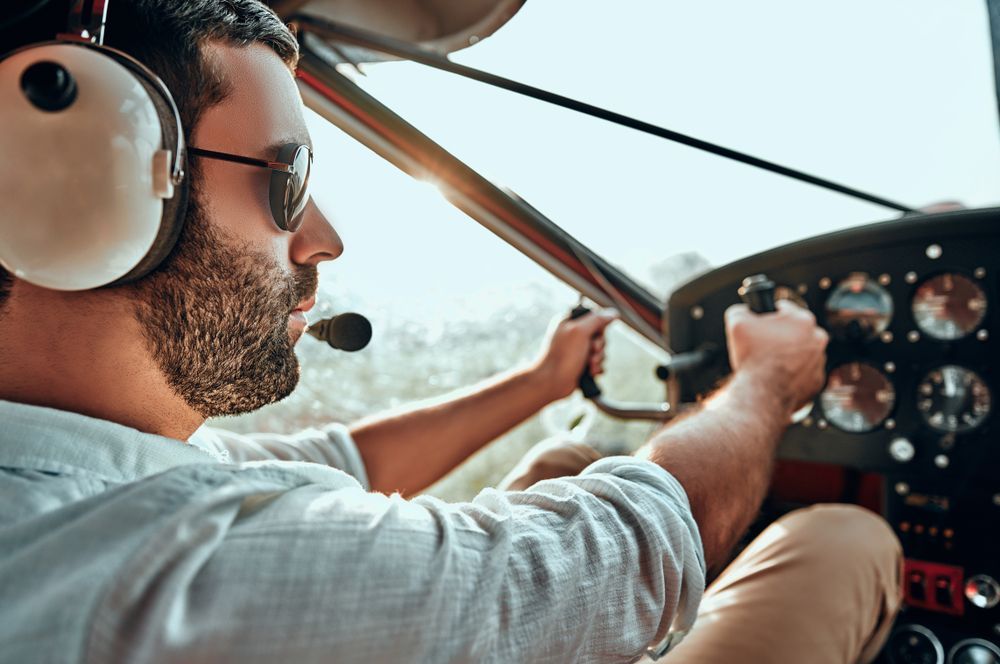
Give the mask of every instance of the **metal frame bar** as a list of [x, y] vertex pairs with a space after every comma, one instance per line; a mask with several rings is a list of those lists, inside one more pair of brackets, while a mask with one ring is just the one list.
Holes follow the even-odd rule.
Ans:
[[[659, 347], [664, 348], [663, 332], [664, 306], [654, 295], [573, 237], [523, 200], [486, 179], [397, 115], [336, 70], [305, 44], [297, 75], [307, 104], [330, 121], [411, 176], [438, 184], [448, 200], [509, 244], [576, 290], [601, 306], [614, 306], [621, 301], [628, 307], [621, 312], [623, 321]], [[601, 282], [603, 277], [618, 293], [609, 293]], [[590, 268], [601, 271], [598, 278]]]

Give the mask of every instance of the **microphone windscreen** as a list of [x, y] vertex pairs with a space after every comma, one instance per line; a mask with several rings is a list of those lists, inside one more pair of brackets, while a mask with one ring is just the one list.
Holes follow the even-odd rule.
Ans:
[[368, 319], [358, 313], [345, 313], [309, 326], [307, 333], [316, 338], [324, 341], [334, 348], [349, 352], [359, 351], [367, 346], [372, 336], [372, 327]]

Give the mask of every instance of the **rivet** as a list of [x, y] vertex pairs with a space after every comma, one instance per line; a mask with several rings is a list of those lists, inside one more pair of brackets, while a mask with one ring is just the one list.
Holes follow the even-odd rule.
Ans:
[[884, 369], [886, 373], [891, 374], [896, 371], [896, 367], [895, 362], [889, 361], [884, 364]]
[[824, 277], [819, 280], [819, 287], [823, 290], [828, 290], [832, 285], [832, 280], [828, 277]]
[[888, 330], [881, 332], [880, 338], [882, 342], [888, 344], [894, 340], [894, 336], [892, 332]]
[[699, 320], [703, 319], [704, 315], [704, 309], [700, 306], [696, 306], [691, 309], [691, 315], [694, 320]]
[[948, 456], [942, 454], [935, 456], [934, 461], [935, 466], [941, 469], [944, 469], [948, 467], [950, 463], [950, 460]]
[[986, 329], [982, 329], [977, 332], [976, 337], [979, 341], [987, 341], [989, 338], [989, 333]]
[[907, 340], [911, 343], [917, 343], [920, 339], [920, 334], [917, 330], [912, 330], [907, 333]]
[[932, 260], [936, 260], [940, 258], [943, 254], [943, 250], [941, 246], [937, 244], [931, 244], [925, 249], [926, 256]]
[[913, 284], [917, 282], [918, 276], [916, 272], [911, 271], [907, 272], [904, 278], [907, 284]]
[[890, 285], [892, 280], [890, 274], [883, 274], [878, 277], [879, 285], [886, 286]]
[[910, 489], [909, 485], [905, 482], [897, 482], [894, 488], [897, 494], [901, 496], [909, 495]]

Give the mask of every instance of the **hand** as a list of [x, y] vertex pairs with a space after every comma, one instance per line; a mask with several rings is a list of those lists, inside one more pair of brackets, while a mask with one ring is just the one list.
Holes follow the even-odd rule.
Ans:
[[812, 400], [825, 384], [825, 351], [829, 338], [824, 329], [817, 327], [815, 317], [811, 312], [790, 302], [777, 302], [778, 310], [775, 314], [755, 315], [744, 305], [733, 306], [726, 311], [725, 320], [730, 363], [734, 371], [753, 372], [763, 379], [762, 384], [775, 391], [782, 404], [791, 414]]
[[516, 491], [524, 490], [541, 480], [578, 475], [585, 468], [601, 458], [601, 454], [585, 444], [564, 442], [558, 439], [549, 439], [535, 445], [497, 486], [499, 490]]
[[603, 373], [603, 364], [605, 357], [605, 339], [603, 333], [606, 327], [619, 317], [616, 312], [606, 311], [591, 313], [574, 320], [561, 320], [551, 333], [539, 357], [535, 362], [533, 368], [544, 380], [550, 391], [552, 400], [560, 399], [570, 395], [576, 389], [585, 367], [589, 368], [592, 375], [597, 376]]

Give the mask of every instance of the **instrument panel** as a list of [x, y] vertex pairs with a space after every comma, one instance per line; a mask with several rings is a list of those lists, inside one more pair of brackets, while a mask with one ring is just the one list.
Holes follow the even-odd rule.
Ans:
[[[908, 470], [937, 477], [943, 469], [980, 463], [982, 455], [1000, 461], [1000, 445], [986, 449], [976, 443], [993, 434], [999, 348], [994, 337], [1000, 310], [1000, 210], [987, 210], [915, 216], [818, 237], [760, 254], [706, 274], [676, 290], [668, 303], [669, 339], [675, 352], [693, 351], [704, 343], [724, 347], [723, 313], [728, 306], [739, 302], [736, 292], [744, 276], [765, 272], [778, 286], [775, 296], [809, 308], [832, 337], [828, 350], [828, 383], [808, 414], [791, 427], [781, 446], [779, 458], [832, 463], [869, 471], [893, 471], [907, 463]], [[677, 392], [682, 402], [691, 402], [713, 390], [730, 369], [722, 352], [716, 364], [682, 378]], [[905, 441], [914, 449], [907, 457]]]
[[[744, 277], [764, 273], [776, 284], [775, 297], [809, 308], [829, 334], [826, 386], [808, 409], [793, 421], [779, 447], [778, 460], [819, 468], [835, 468], [875, 482], [878, 507], [902, 542], [907, 565], [904, 574], [905, 606], [880, 661], [890, 664], [956, 664], [1000, 661], [1000, 465], [1000, 288], [1000, 208], [911, 216], [804, 240], [744, 259], [702, 275], [675, 290], [668, 303], [666, 336], [675, 353], [725, 347], [723, 311], [739, 301], [737, 291]], [[673, 400], [692, 403], [714, 390], [730, 371], [725, 352], [715, 352], [713, 362], [673, 377]]]

